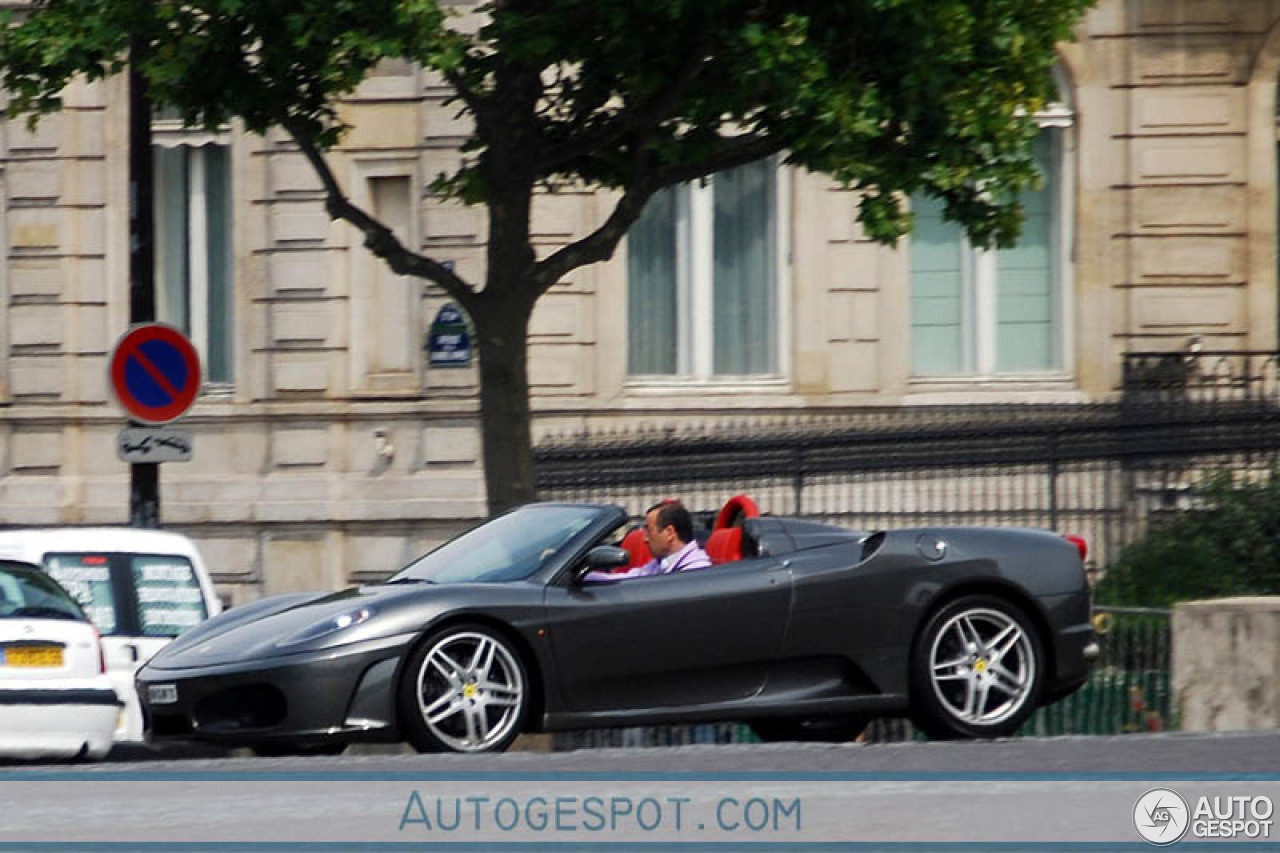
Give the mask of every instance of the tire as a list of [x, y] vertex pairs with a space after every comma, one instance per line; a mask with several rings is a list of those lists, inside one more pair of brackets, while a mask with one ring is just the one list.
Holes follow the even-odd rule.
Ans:
[[1005, 599], [989, 595], [970, 595], [950, 602], [930, 617], [919, 634], [911, 656], [912, 721], [918, 728], [933, 739], [979, 738], [1003, 737], [1013, 734], [1040, 704], [1046, 673], [1044, 644], [1033, 624], [1020, 608]]
[[808, 719], [804, 718], [768, 718], [751, 721], [749, 725], [760, 740], [767, 743], [784, 741], [840, 743], [854, 740], [866, 729], [870, 719], [859, 716], [840, 716]]
[[520, 733], [530, 704], [531, 683], [522, 659], [506, 638], [485, 625], [461, 624], [444, 628], [430, 635], [410, 656], [398, 688], [398, 706], [404, 734], [418, 752], [448, 752], [469, 753], [504, 751]]
[[334, 756], [342, 754], [347, 748], [346, 742], [314, 743], [285, 742], [266, 742], [255, 745], [249, 748], [257, 757], [316, 756]]

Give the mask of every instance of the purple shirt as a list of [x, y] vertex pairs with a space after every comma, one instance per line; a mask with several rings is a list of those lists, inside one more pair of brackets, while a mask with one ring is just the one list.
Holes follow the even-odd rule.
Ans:
[[656, 558], [641, 566], [635, 567], [625, 572], [612, 573], [600, 571], [589, 572], [584, 577], [585, 582], [612, 581], [663, 574], [667, 574], [710, 567], [712, 563], [708, 555], [695, 541], [691, 541], [680, 550], [664, 558]]

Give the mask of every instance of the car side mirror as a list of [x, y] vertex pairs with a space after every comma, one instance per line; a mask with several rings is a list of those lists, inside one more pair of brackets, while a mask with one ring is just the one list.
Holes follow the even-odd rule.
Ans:
[[621, 547], [605, 545], [600, 545], [591, 549], [587, 554], [582, 567], [579, 572], [579, 576], [594, 570], [610, 570], [627, 566], [630, 561], [630, 554]]

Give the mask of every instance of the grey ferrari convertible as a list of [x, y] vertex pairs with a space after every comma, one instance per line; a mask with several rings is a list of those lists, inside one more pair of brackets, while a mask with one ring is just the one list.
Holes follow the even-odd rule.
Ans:
[[933, 738], [984, 738], [1011, 734], [1035, 709], [1080, 687], [1094, 645], [1082, 543], [1040, 529], [942, 528], [863, 532], [793, 518], [758, 515], [749, 499], [738, 497], [721, 511], [706, 547], [716, 564], [700, 570], [606, 582], [584, 581], [586, 572], [618, 570], [645, 558], [622, 508], [607, 505], [531, 504], [491, 519], [418, 559], [383, 583], [331, 593], [281, 595], [233, 608], [183, 635], [141, 668], [136, 682], [152, 739], [198, 739], [274, 753], [336, 752], [355, 740], [408, 741], [420, 751], [502, 751], [520, 732], [728, 720], [748, 722], [763, 740], [847, 740], [857, 735], [872, 716], [907, 716]]

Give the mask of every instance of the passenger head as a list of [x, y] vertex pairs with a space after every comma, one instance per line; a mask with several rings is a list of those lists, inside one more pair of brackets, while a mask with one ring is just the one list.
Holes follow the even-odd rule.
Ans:
[[657, 503], [646, 512], [645, 523], [646, 535], [651, 553], [658, 558], [662, 558], [678, 551], [693, 538], [693, 525], [690, 513], [679, 500], [669, 499]]

